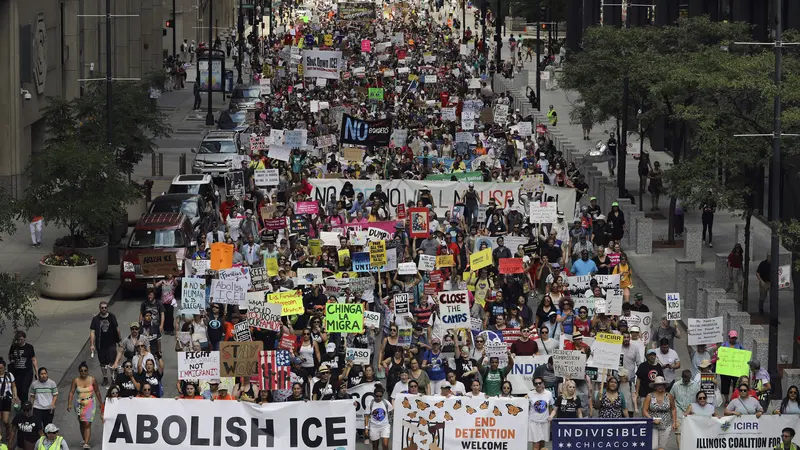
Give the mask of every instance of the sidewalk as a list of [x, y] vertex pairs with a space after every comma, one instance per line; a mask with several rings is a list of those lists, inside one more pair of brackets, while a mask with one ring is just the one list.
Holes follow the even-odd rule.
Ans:
[[[659, 300], [658, 304], [662, 311], [666, 292], [678, 292], [675, 279], [675, 260], [684, 258], [684, 248], [653, 248], [653, 255], [638, 255], [631, 251], [627, 251], [636, 276], [641, 278], [644, 286]], [[579, 100], [578, 92], [566, 92], [560, 89], [547, 90], [543, 81], [541, 87], [541, 115], [546, 114], [549, 105], [553, 105], [560, 119], [556, 128], [570, 142], [578, 148], [588, 150], [593, 149], [596, 141], [608, 139], [608, 132], [615, 124], [611, 122], [594, 127], [590, 133], [591, 141], [583, 140], [582, 126], [569, 123], [569, 113]], [[736, 226], [744, 228], [744, 220], [738, 211], [718, 211], [715, 216], [713, 248], [704, 246], [702, 252], [702, 264], [697, 265], [705, 272], [704, 279], [714, 280], [717, 254], [728, 255], [737, 241]], [[758, 265], [765, 257], [770, 231], [768, 225], [754, 217], [751, 222], [751, 255], [748, 297], [748, 308], [753, 324], [768, 324], [769, 301], [765, 305], [766, 315], [758, 315], [758, 283], [754, 273]], [[793, 288], [780, 291], [781, 319], [779, 330], [779, 355], [787, 355], [791, 364], [793, 357], [794, 301]], [[668, 236], [669, 196], [662, 196], [659, 203], [659, 211], [650, 214], [651, 198], [649, 194], [644, 194], [643, 205], [648, 217], [653, 218], [653, 241], [666, 241]], [[636, 134], [629, 136], [629, 145], [626, 163], [626, 186], [639, 204], [638, 188], [639, 180], [637, 166], [639, 161], [632, 156], [639, 153], [640, 143]], [[650, 153], [651, 162], [659, 161], [664, 169], [670, 166], [672, 157], [665, 152], [652, 152], [649, 143], [645, 140], [644, 149]], [[702, 228], [700, 210], [691, 210], [685, 212], [685, 227]], [[524, 64], [524, 68], [530, 71], [530, 86], [535, 89], [535, 66], [532, 61]], [[595, 164], [605, 177], [609, 175], [607, 164]]]

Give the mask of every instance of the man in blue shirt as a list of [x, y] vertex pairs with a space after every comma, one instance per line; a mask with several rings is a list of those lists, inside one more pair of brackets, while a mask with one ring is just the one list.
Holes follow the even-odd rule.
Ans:
[[583, 276], [590, 275], [594, 273], [598, 270], [596, 265], [594, 261], [589, 258], [589, 254], [587, 250], [581, 250], [581, 258], [573, 263], [572, 271], [575, 276]]

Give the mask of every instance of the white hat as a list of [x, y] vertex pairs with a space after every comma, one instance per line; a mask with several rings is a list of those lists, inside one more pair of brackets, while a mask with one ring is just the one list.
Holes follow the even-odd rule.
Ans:
[[47, 425], [44, 430], [45, 433], [55, 433], [59, 431], [59, 429], [55, 424], [51, 423]]

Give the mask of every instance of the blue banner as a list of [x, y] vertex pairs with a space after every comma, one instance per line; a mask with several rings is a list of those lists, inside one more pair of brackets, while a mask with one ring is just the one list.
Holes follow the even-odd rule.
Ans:
[[370, 262], [370, 256], [369, 252], [358, 252], [351, 255], [352, 265], [352, 270], [355, 272], [370, 272], [372, 268]]
[[651, 419], [620, 418], [622, 419], [553, 419], [552, 424], [552, 440], [554, 449], [627, 449], [652, 450], [652, 441], [653, 425]]

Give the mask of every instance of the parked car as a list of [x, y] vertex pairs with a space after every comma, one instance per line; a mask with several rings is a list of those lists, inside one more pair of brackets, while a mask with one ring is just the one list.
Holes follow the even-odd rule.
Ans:
[[255, 110], [257, 102], [262, 102], [260, 95], [260, 88], [257, 86], [246, 86], [241, 85], [234, 87], [233, 92], [231, 93], [229, 105], [229, 110], [233, 111], [242, 110]]
[[152, 200], [148, 212], [149, 214], [164, 213], [182, 213], [189, 219], [192, 224], [195, 234], [205, 234], [211, 227], [211, 223], [218, 221], [213, 212], [206, 212], [205, 202], [207, 201], [202, 196], [195, 194], [164, 194]]
[[157, 213], [144, 215], [137, 223], [132, 231], [120, 265], [122, 294], [127, 297], [134, 292], [141, 291], [151, 287], [164, 276], [144, 276], [139, 258], [140, 254], [166, 252], [175, 253], [179, 271], [183, 271], [183, 259], [191, 254], [196, 245], [194, 229], [188, 217], [182, 213]]
[[234, 131], [212, 130], [205, 135], [200, 144], [199, 148], [191, 150], [196, 155], [192, 164], [192, 174], [206, 174], [212, 177], [223, 177], [225, 174], [233, 169], [239, 155], [243, 149], [241, 142], [240, 133]]
[[210, 198], [214, 198], [214, 206], [215, 210], [219, 210], [220, 202], [220, 195], [216, 185], [212, 177], [207, 174], [185, 174], [175, 176], [171, 184], [167, 193], [172, 194], [194, 194], [199, 195], [206, 199]]

